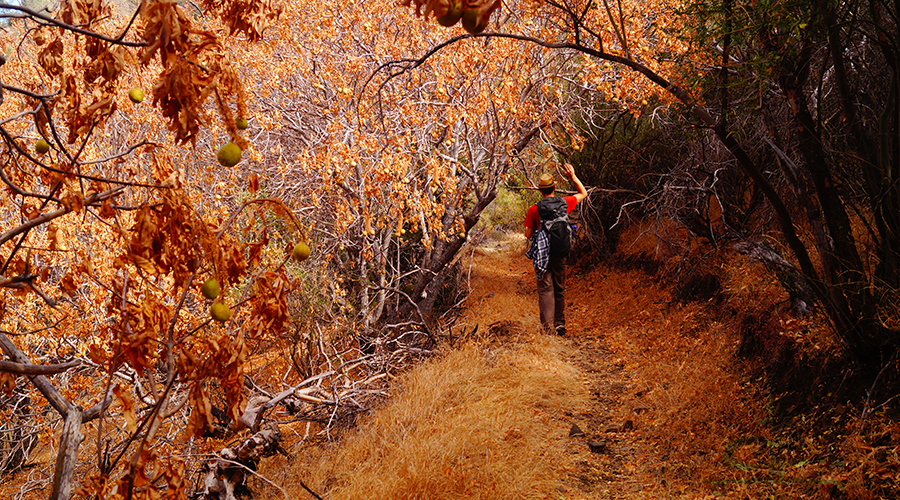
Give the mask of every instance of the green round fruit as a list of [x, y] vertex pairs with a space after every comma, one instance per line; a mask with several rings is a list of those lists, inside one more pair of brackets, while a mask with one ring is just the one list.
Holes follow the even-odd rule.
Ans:
[[459, 21], [462, 15], [461, 3], [450, 1], [447, 12], [443, 15], [437, 18], [437, 22], [444, 27], [452, 27]]
[[221, 288], [218, 282], [215, 278], [210, 278], [203, 283], [201, 287], [201, 291], [202, 295], [208, 299], [214, 299], [218, 296], [221, 291]]
[[219, 302], [214, 302], [210, 308], [210, 314], [212, 318], [218, 321], [223, 322], [228, 321], [231, 316], [231, 312], [228, 306], [223, 303]]
[[41, 155], [47, 153], [50, 149], [50, 145], [45, 139], [41, 138], [35, 144], [34, 148], [35, 152]]
[[142, 102], [144, 98], [144, 94], [141, 88], [136, 87], [129, 91], [129, 98], [132, 102], [137, 103]]
[[292, 252], [292, 257], [299, 262], [306, 260], [311, 254], [311, 250], [309, 246], [304, 242], [300, 242], [295, 245]]
[[489, 21], [489, 16], [486, 16], [478, 25], [478, 9], [469, 8], [462, 11], [461, 19], [463, 28], [470, 34], [477, 34], [484, 31]]
[[217, 153], [217, 159], [220, 164], [227, 167], [231, 167], [237, 164], [241, 158], [241, 148], [232, 142], [228, 142], [219, 149]]
[[247, 119], [242, 117], [240, 117], [235, 120], [235, 124], [237, 129], [243, 130], [247, 129], [249, 125]]

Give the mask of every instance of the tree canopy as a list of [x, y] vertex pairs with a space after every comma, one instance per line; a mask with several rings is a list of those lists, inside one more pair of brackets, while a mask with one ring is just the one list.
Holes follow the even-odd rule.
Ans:
[[[267, 410], [330, 407], [350, 406], [360, 381], [379, 383], [379, 357], [408, 338], [433, 346], [442, 309], [458, 302], [445, 294], [455, 260], [502, 186], [573, 161], [600, 182], [626, 179], [616, 216], [652, 205], [708, 242], [734, 244], [766, 261], [798, 300], [824, 311], [849, 355], [875, 368], [894, 353], [900, 242], [897, 59], [897, 8], [886, 2], [702, 1], [436, 0], [349, 2], [205, 1], [189, 5], [163, 0], [113, 6], [98, 0], [68, 0], [56, 8], [13, 2], [0, 5], [0, 178], [4, 186], [0, 234], [0, 344], [6, 357], [0, 367], [0, 387], [24, 406], [39, 405], [36, 390], [56, 411], [42, 418], [63, 429], [51, 496], [152, 497], [165, 489], [183, 496], [187, 486], [181, 455], [195, 439], [227, 424], [230, 432], [263, 431]], [[621, 166], [615, 177], [603, 171], [603, 146], [625, 129], [631, 119], [680, 130], [677, 155], [658, 165]], [[29, 450], [1, 458], [4, 469], [21, 465]], [[91, 458], [77, 451], [91, 422]], [[597, 187], [590, 196], [598, 205], [609, 191]], [[322, 389], [325, 377], [351, 387]], [[11, 422], [31, 413], [7, 409]], [[659, 182], [637, 181], [650, 169]], [[220, 292], [200, 286], [215, 279]]]

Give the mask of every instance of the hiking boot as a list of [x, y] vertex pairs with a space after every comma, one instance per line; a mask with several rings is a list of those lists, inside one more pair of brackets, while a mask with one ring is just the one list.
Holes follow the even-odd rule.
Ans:
[[560, 336], [565, 336], [566, 334], [566, 329], [565, 325], [560, 325], [556, 326], [556, 334]]

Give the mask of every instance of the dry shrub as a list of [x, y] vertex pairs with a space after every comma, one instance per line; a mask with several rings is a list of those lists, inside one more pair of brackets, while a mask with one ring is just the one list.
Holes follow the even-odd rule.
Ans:
[[680, 265], [681, 260], [689, 252], [698, 248], [699, 244], [697, 240], [691, 237], [690, 232], [677, 222], [667, 218], [659, 218], [650, 220], [634, 221], [622, 229], [616, 253], [618, 255], [625, 256], [643, 254], [653, 255], [659, 261], [663, 263], [673, 263]]
[[403, 388], [388, 404], [370, 415], [339, 446], [328, 448], [319, 460], [296, 461], [286, 479], [286, 489], [294, 498], [306, 495], [293, 478], [298, 476], [312, 489], [332, 500], [365, 498], [416, 499], [464, 499], [544, 498], [561, 484], [557, 476], [565, 465], [549, 461], [548, 457], [561, 455], [566, 444], [568, 424], [556, 420], [563, 412], [583, 404], [586, 398], [577, 370], [562, 359], [558, 341], [537, 335], [518, 345], [485, 347], [473, 343], [414, 369], [401, 378], [398, 385]]
[[[634, 443], [651, 443], [655, 456], [636, 467], [630, 480], [643, 486], [642, 492], [622, 495], [629, 498], [661, 498], [678, 491], [690, 497], [702, 497], [710, 492], [730, 498], [897, 498], [898, 457], [896, 413], [887, 372], [880, 383], [885, 389], [872, 401], [885, 402], [885, 412], [874, 412], [867, 420], [859, 415], [866, 412], [865, 396], [870, 385], [854, 366], [840, 356], [842, 351], [820, 316], [793, 316], [789, 297], [777, 279], [760, 264], [723, 250], [712, 261], [722, 282], [717, 299], [704, 303], [674, 300], [671, 296], [649, 295], [650, 287], [622, 272], [615, 286], [604, 286], [602, 293], [588, 296], [593, 303], [613, 306], [604, 313], [613, 327], [606, 332], [615, 356], [620, 358], [634, 396], [625, 391], [618, 419], [635, 419]], [[682, 266], [665, 245], [652, 249], [646, 234], [623, 252], [627, 258], [654, 256], [660, 263], [657, 280], [670, 283], [671, 272]], [[689, 287], [687, 283], [671, 287], [676, 299]], [[636, 312], [625, 316], [620, 309], [625, 305]], [[643, 290], [645, 297], [638, 297], [633, 290]]]

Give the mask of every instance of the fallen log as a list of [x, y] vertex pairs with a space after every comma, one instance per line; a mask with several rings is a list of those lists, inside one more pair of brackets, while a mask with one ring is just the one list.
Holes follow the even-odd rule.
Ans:
[[231, 446], [222, 449], [205, 463], [202, 470], [204, 474], [202, 488], [194, 497], [198, 500], [236, 500], [235, 491], [247, 490], [246, 483], [247, 477], [257, 469], [258, 462], [263, 458], [273, 455], [279, 451], [280, 443], [283, 437], [276, 423], [267, 423], [262, 430], [243, 440]]
[[748, 256], [751, 260], [763, 263], [767, 269], [774, 273], [776, 277], [788, 294], [795, 314], [806, 317], [810, 312], [810, 308], [815, 300], [813, 289], [799, 269], [785, 259], [773, 249], [762, 243], [747, 241], [741, 241], [732, 247], [737, 251]]

